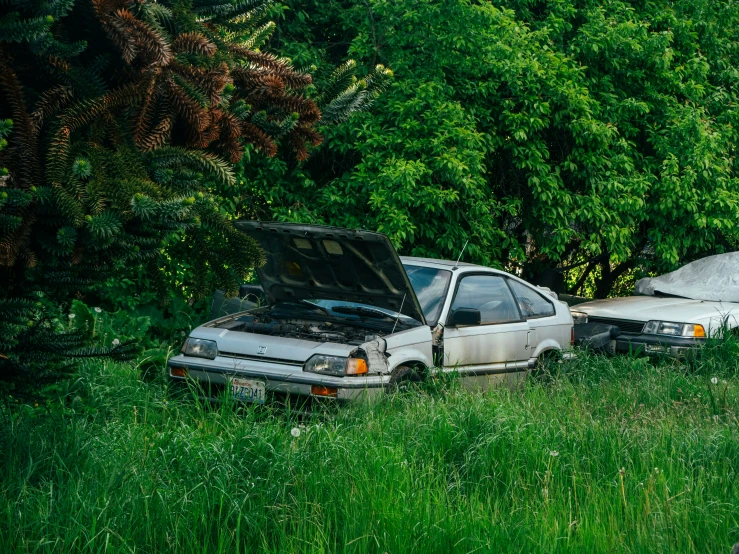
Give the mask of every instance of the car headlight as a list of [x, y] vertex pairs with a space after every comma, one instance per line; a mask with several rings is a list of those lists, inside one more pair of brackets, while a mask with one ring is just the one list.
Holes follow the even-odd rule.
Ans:
[[588, 314], [584, 313], [585, 312], [573, 311], [571, 309], [571, 315], [573, 319], [574, 324], [583, 324], [588, 323]]
[[218, 354], [217, 343], [212, 340], [193, 338], [188, 338], [182, 349], [182, 353], [188, 356], [199, 357], [209, 359], [214, 359]]
[[339, 376], [352, 375], [362, 375], [368, 372], [367, 361], [361, 358], [319, 355], [313, 355], [305, 364], [303, 370], [309, 372]]
[[670, 322], [653, 320], [647, 322], [643, 329], [643, 334], [652, 334], [698, 338], [705, 338], [706, 334], [703, 326], [699, 324], [687, 324], [676, 322]]

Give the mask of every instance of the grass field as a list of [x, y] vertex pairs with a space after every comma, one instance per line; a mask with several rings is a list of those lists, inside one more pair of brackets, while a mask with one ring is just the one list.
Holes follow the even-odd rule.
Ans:
[[136, 367], [114, 364], [89, 366], [49, 407], [5, 408], [0, 437], [0, 552], [379, 552], [420, 554], [430, 552], [561, 552], [728, 553], [739, 538], [739, 347], [731, 343], [708, 353], [692, 367], [643, 359], [580, 356], [554, 379], [530, 380], [522, 390], [495, 390], [484, 394], [465, 391], [454, 377], [432, 382], [420, 390], [388, 397], [373, 406], [359, 405], [307, 420], [277, 410], [203, 406], [192, 400], [174, 400], [162, 382], [142, 382]]

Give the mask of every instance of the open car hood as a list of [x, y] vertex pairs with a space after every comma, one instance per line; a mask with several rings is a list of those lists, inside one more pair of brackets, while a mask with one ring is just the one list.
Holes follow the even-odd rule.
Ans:
[[258, 242], [265, 254], [266, 263], [256, 270], [269, 302], [323, 299], [353, 302], [376, 306], [404, 314], [426, 324], [422, 310], [397, 253], [387, 237], [378, 233], [325, 226], [253, 221], [237, 221], [235, 226]]
[[711, 256], [697, 260], [686, 265], [675, 271], [657, 277], [640, 279], [636, 284], [635, 289], [636, 294], [653, 296], [668, 295], [699, 300], [731, 302], [739, 302], [739, 252], [729, 253]]

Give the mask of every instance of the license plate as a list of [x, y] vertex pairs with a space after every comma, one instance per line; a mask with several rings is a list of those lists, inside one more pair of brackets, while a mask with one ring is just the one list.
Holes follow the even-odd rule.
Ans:
[[235, 399], [242, 402], [264, 404], [265, 402], [265, 391], [266, 387], [265, 382], [261, 381], [249, 380], [241, 378], [235, 378], [231, 380], [232, 393]]
[[657, 353], [669, 353], [670, 349], [670, 347], [668, 346], [656, 345], [647, 344], [645, 348], [646, 352]]

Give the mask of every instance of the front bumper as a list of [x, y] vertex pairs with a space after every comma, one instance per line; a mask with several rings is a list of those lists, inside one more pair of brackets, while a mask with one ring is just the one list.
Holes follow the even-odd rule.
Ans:
[[634, 334], [622, 333], [619, 337], [612, 341], [612, 349], [616, 352], [628, 352], [659, 356], [659, 355], [680, 358], [693, 355], [704, 345], [706, 339], [699, 339], [684, 337], [674, 337], [658, 335]]
[[337, 389], [336, 400], [347, 401], [373, 397], [382, 393], [390, 381], [390, 375], [379, 375], [339, 377], [302, 371], [302, 366], [297, 364], [293, 365], [257, 360], [238, 360], [231, 358], [218, 357], [214, 360], [196, 358], [179, 354], [168, 361], [168, 368], [183, 368], [187, 370], [187, 378], [172, 376], [170, 370], [170, 379], [176, 382], [185, 382], [188, 378], [204, 386], [205, 390], [220, 391], [235, 377], [257, 380], [265, 383], [266, 392], [311, 397], [313, 385]]

